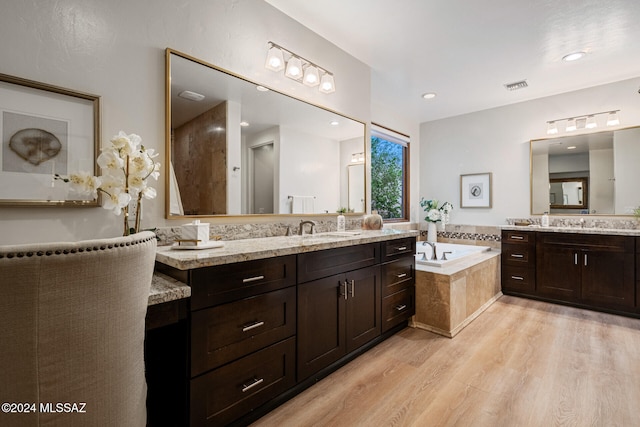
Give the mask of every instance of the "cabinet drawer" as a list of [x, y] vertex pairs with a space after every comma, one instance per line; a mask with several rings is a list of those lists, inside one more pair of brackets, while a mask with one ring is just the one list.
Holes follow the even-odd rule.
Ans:
[[324, 277], [326, 277], [369, 266], [379, 263], [379, 243], [372, 243], [370, 244], [358, 245], [324, 250], [299, 254], [297, 258], [297, 265], [298, 283], [302, 283]]
[[382, 314], [383, 318], [382, 327], [382, 331], [384, 332], [408, 319], [415, 314], [415, 287], [411, 286], [384, 298], [382, 302]]
[[191, 415], [191, 426], [219, 426], [226, 425], [246, 414], [295, 385], [295, 338], [292, 337], [199, 377], [191, 380], [191, 395], [190, 399]]
[[416, 237], [408, 237], [410, 238], [394, 239], [396, 240], [385, 241], [381, 243], [381, 262], [383, 263], [408, 254], [414, 255], [416, 251]]
[[191, 374], [195, 376], [293, 335], [296, 331], [295, 319], [296, 315], [296, 287], [291, 287], [267, 293], [192, 313], [191, 332], [192, 339]]
[[502, 289], [507, 292], [509, 291], [531, 293], [535, 293], [535, 269], [536, 268], [506, 265], [502, 267]]
[[525, 245], [530, 244], [535, 244], [535, 232], [521, 231], [504, 230], [502, 233], [502, 242], [505, 243], [521, 244]]
[[505, 244], [503, 242], [501, 252], [501, 260], [503, 265], [512, 265], [516, 266], [531, 265], [535, 265], [535, 248], [525, 246]]
[[382, 296], [388, 296], [405, 288], [415, 284], [415, 278], [414, 274], [415, 266], [415, 258], [413, 254], [406, 256], [391, 262], [382, 265], [382, 286], [383, 284]]
[[249, 261], [191, 270], [190, 284], [192, 289], [191, 302], [192, 311], [211, 306], [294, 285], [296, 280], [296, 255], [290, 255], [282, 257]]

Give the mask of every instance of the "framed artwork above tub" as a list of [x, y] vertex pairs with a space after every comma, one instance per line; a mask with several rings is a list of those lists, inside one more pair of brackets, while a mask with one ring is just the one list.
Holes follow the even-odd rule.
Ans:
[[460, 208], [492, 208], [492, 173], [467, 174], [460, 176]]

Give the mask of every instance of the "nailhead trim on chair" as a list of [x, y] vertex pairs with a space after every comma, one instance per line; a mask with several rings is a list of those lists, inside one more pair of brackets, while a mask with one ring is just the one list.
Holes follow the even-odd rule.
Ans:
[[59, 255], [87, 251], [87, 252], [111, 249], [115, 247], [124, 247], [147, 242], [156, 238], [155, 236], [148, 238], [127, 242], [82, 248], [48, 251], [26, 252], [16, 252], [0, 253], [0, 259], [5, 258], [5, 257], [11, 259], [15, 257], [22, 258], [22, 257], [43, 256]]

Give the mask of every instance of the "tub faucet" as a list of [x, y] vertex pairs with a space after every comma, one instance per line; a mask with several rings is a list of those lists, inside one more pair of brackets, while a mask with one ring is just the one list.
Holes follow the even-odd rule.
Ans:
[[303, 234], [304, 236], [304, 225], [308, 223], [311, 227], [310, 228], [310, 234], [315, 234], [315, 227], [318, 223], [312, 220], [301, 220], [299, 227], [298, 235], [302, 236]]
[[432, 250], [432, 255], [430, 259], [431, 260], [437, 260], [436, 247], [436, 243], [434, 242], [423, 241], [422, 244], [424, 246], [428, 245], [431, 246]]

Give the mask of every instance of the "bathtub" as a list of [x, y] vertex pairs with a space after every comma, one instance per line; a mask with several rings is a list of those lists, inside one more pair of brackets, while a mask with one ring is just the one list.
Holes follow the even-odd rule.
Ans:
[[[449, 243], [435, 243], [436, 249], [437, 260], [431, 260], [432, 256], [432, 247], [429, 245], [420, 241], [416, 245], [416, 264], [438, 267], [443, 267], [456, 262], [466, 257], [491, 250], [491, 248], [487, 246], [466, 245]], [[444, 252], [448, 252], [446, 255], [447, 260], [442, 260], [443, 254]]]

